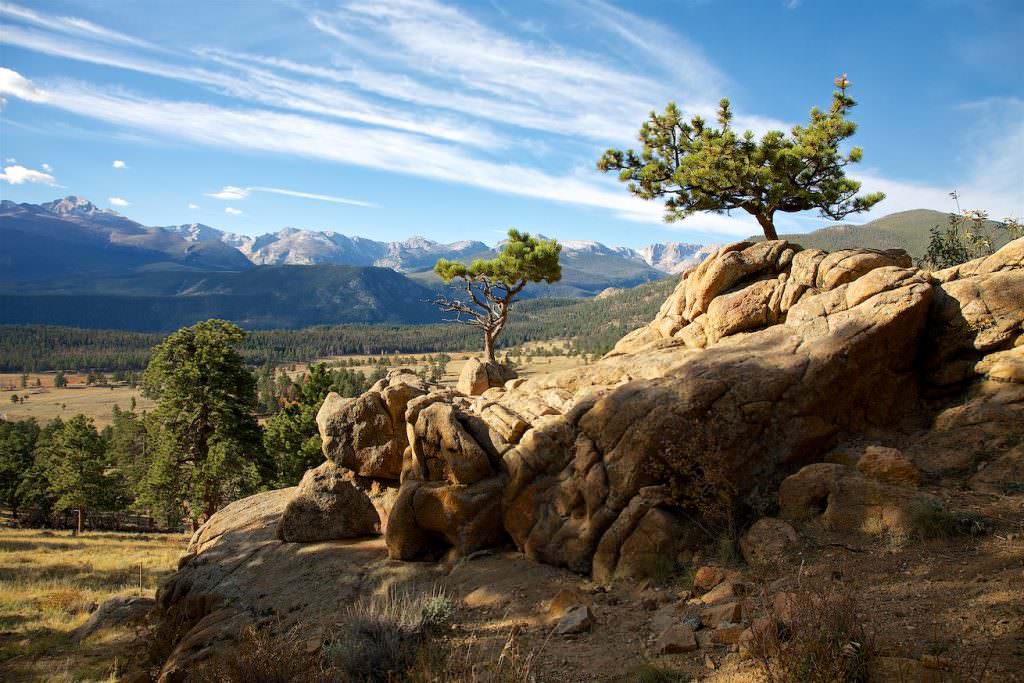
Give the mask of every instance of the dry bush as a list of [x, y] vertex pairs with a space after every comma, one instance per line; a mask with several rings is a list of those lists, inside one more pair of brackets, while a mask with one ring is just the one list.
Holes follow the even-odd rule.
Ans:
[[193, 678], [200, 683], [291, 683], [297, 681], [312, 683], [331, 680], [328, 673], [320, 671], [315, 658], [307, 654], [302, 637], [303, 629], [297, 626], [280, 633], [269, 627], [248, 626], [243, 630], [237, 646], [230, 651], [204, 664], [193, 673]]
[[923, 502], [914, 506], [910, 513], [910, 520], [911, 536], [921, 540], [946, 539], [967, 535], [976, 536], [983, 535], [991, 531], [991, 523], [983, 517], [971, 513], [950, 511], [941, 505], [927, 502]]
[[545, 646], [527, 653], [522, 650], [517, 638], [517, 629], [512, 629], [497, 657], [479, 647], [475, 641], [470, 641], [463, 646], [460, 652], [447, 651], [447, 657], [441, 662], [415, 668], [409, 679], [412, 683], [537, 683], [536, 668], [538, 659]]
[[868, 666], [875, 649], [873, 637], [864, 627], [854, 593], [844, 590], [831, 589], [822, 593], [801, 593], [783, 609], [776, 610], [769, 605], [767, 626], [753, 629], [754, 636], [748, 647], [749, 653], [768, 683], [857, 683], [868, 680]]
[[64, 588], [46, 593], [39, 598], [38, 603], [41, 609], [72, 615], [90, 611], [96, 607], [95, 603], [91, 601], [86, 593], [76, 588]]
[[347, 610], [340, 626], [322, 649], [322, 667], [344, 680], [365, 682], [388, 681], [405, 678], [411, 670], [433, 667], [447, 658], [446, 647], [440, 636], [451, 624], [455, 616], [454, 602], [443, 592], [436, 589], [430, 593], [417, 595], [406, 591], [390, 590], [382, 596], [375, 596], [355, 604]]
[[735, 482], [723, 458], [716, 456], [716, 452], [699, 443], [689, 444], [674, 441], [664, 443], [658, 450], [658, 457], [648, 462], [648, 472], [658, 481], [668, 484], [673, 502], [682, 510], [695, 517], [697, 522], [709, 536], [714, 537], [734, 531], [737, 508], [737, 491]]

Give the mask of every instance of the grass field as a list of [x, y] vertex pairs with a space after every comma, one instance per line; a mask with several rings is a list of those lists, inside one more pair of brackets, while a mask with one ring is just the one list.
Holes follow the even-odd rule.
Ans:
[[88, 618], [91, 608], [114, 595], [154, 595], [158, 583], [172, 571], [187, 541], [186, 536], [175, 534], [136, 534], [92, 532], [76, 537], [65, 531], [22, 530], [0, 526], [0, 681], [114, 681], [123, 669], [134, 633], [128, 630], [99, 632], [76, 646], [69, 639], [70, 632]]
[[[93, 419], [99, 429], [111, 424], [114, 405], [128, 411], [134, 397], [137, 412], [153, 408], [153, 402], [143, 397], [139, 389], [123, 384], [113, 384], [109, 386], [87, 386], [85, 375], [67, 373], [68, 386], [59, 388], [53, 386], [54, 373], [29, 373], [26, 388], [20, 388], [21, 375], [17, 373], [0, 373], [0, 419], [16, 420], [34, 418], [42, 425], [56, 418], [69, 418], [81, 413]], [[521, 377], [525, 377], [577, 367], [585, 364], [585, 359], [579, 356], [557, 355], [536, 355], [539, 350], [564, 352], [566, 346], [563, 341], [526, 343], [512, 351], [517, 360], [521, 360], [516, 369]], [[349, 355], [324, 358], [316, 360], [333, 366], [344, 362], [348, 368], [370, 375], [377, 367], [381, 356]], [[451, 359], [447, 365], [441, 384], [454, 386], [466, 361], [479, 353], [456, 352], [448, 354]], [[407, 367], [417, 371], [426, 367], [428, 354], [389, 356], [390, 367]], [[283, 364], [293, 378], [297, 378], [307, 371], [309, 363]], [[10, 398], [15, 395], [26, 400], [15, 403]], [[504, 349], [498, 356], [504, 357]]]

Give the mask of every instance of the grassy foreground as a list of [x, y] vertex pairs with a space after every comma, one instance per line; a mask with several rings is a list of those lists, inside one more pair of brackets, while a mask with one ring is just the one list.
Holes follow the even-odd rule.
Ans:
[[70, 641], [70, 632], [86, 620], [94, 606], [115, 595], [153, 595], [159, 582], [173, 570], [188, 539], [179, 534], [139, 534], [92, 532], [74, 538], [68, 531], [29, 530], [0, 527], [0, 681], [115, 681], [125, 664], [126, 646], [134, 636], [133, 632], [113, 630], [99, 633], [77, 645]]

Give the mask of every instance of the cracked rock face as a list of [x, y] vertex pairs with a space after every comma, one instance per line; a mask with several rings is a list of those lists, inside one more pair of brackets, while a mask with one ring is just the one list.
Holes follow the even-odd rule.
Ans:
[[[404, 560], [434, 559], [512, 543], [530, 559], [592, 575], [598, 581], [643, 574], [652, 560], [689, 550], [702, 542], [694, 493], [709, 484], [724, 488], [751, 522], [766, 505], [778, 502], [782, 520], [817, 518], [829, 528], [854, 531], [868, 525], [905, 533], [909, 509], [936, 502], [913, 487], [917, 477], [969, 470], [972, 489], [995, 492], [1024, 475], [1024, 238], [983, 259], [933, 274], [914, 269], [904, 253], [850, 250], [828, 254], [780, 241], [729, 245], [686, 274], [651, 324], [624, 337], [612, 353], [591, 366], [493, 385], [478, 396], [431, 386], [407, 371], [393, 371], [360, 398], [329, 397], [317, 418], [329, 462], [310, 473], [310, 491], [274, 490], [231, 503], [196, 532], [176, 574], [159, 589], [158, 604], [185, 614], [192, 626], [168, 661], [163, 680], [175, 680], [211, 642], [218, 642], [265, 612], [327, 623], [356, 596], [391, 578], [427, 575], [432, 564], [386, 562], [379, 540], [297, 544], [278, 541], [277, 524], [289, 525], [287, 507], [305, 497], [315, 518], [329, 509], [371, 516], [365, 497], [338, 507], [352, 490], [367, 494], [383, 523], [388, 556]], [[890, 430], [901, 415], [920, 416], [927, 397], [929, 430], [901, 452], [877, 448], [859, 468], [822, 460], [837, 440]], [[792, 539], [785, 521], [763, 520], [745, 536], [744, 555], [783, 555]], [[999, 456], [982, 463], [972, 443], [993, 447]], [[319, 581], [330, 581], [330, 591], [308, 591]]]
[[[1020, 254], [1024, 241], [1014, 242], [984, 262], [936, 277], [912, 267], [905, 252], [849, 249], [829, 254], [780, 241], [728, 245], [686, 275], [650, 325], [626, 336], [606, 358], [585, 368], [519, 381], [472, 398], [448, 391], [417, 399], [422, 405], [407, 411], [409, 449], [401, 489], [403, 524], [387, 537], [393, 557], [405, 559], [439, 554], [445, 546], [466, 553], [507, 535], [528, 557], [605, 579], [632, 571], [662, 538], [685, 539], [690, 531], [677, 514], [695, 480], [694, 462], [712, 462], [742, 508], [756, 509], [771, 499], [783, 478], [821, 457], [838, 436], [882, 427], [918, 406], [921, 381], [918, 364], [923, 338], [950, 330], [951, 343], [972, 353], [971, 371], [985, 352], [1000, 352], [1020, 337]], [[1013, 376], [1015, 357], [983, 366], [1001, 376]], [[989, 318], [972, 312], [977, 298], [986, 300]], [[494, 511], [500, 509], [501, 521], [493, 529]]]

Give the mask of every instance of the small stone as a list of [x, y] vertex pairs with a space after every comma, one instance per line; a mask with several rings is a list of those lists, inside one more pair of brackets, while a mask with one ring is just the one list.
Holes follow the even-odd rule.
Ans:
[[567, 611], [558, 622], [555, 628], [555, 634], [562, 635], [576, 634], [590, 631], [594, 621], [594, 616], [589, 606], [583, 605], [579, 605]]
[[708, 654], [704, 654], [704, 664], [707, 669], [712, 670], [716, 670], [717, 666], [713, 658]]
[[710, 605], [730, 599], [739, 597], [745, 594], [745, 585], [728, 581], [723, 581], [707, 593], [703, 595], [700, 599], [703, 604]]
[[699, 649], [693, 630], [688, 626], [682, 624], [678, 624], [670, 627], [660, 634], [656, 642], [654, 651], [658, 654], [671, 654], [691, 652]]
[[738, 602], [729, 602], [705, 608], [701, 611], [701, 620], [704, 625], [713, 628], [723, 623], [739, 623], [742, 618], [742, 605]]
[[742, 624], [722, 623], [712, 633], [712, 642], [716, 644], [725, 645], [737, 645], [740, 641], [741, 636], [746, 629]]
[[894, 485], [917, 486], [920, 479], [919, 472], [912, 462], [897, 449], [878, 446], [867, 447], [856, 465], [859, 471], [866, 476], [873, 479]]
[[693, 583], [695, 587], [704, 590], [708, 590], [719, 584], [724, 578], [724, 572], [720, 568], [709, 566], [703, 566], [698, 569], [694, 576]]
[[547, 611], [547, 615], [550, 620], [559, 620], [574, 608], [583, 604], [582, 597], [578, 591], [570, 588], [562, 588], [550, 602]]

